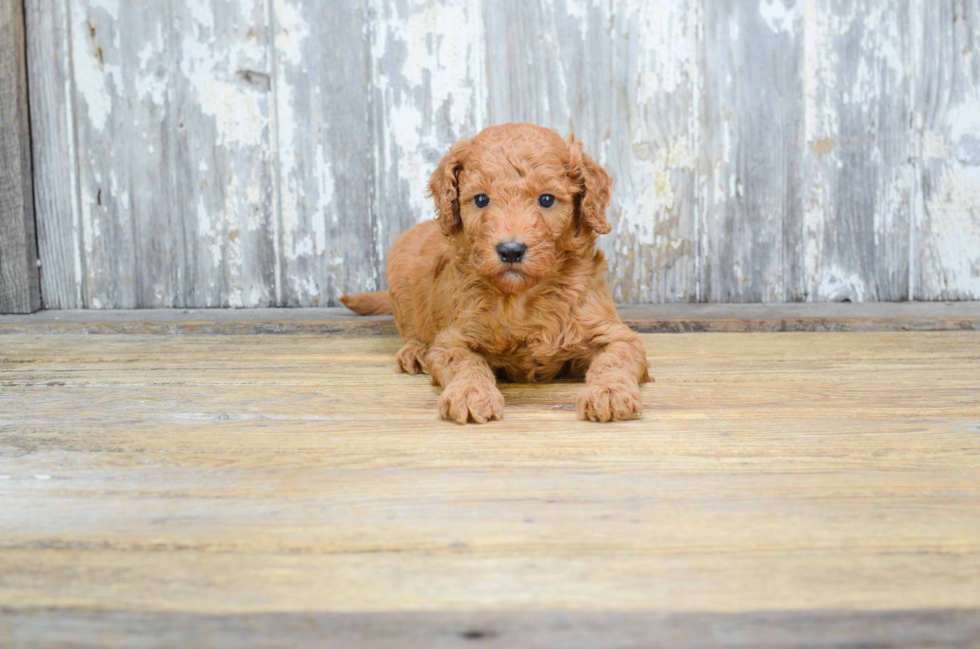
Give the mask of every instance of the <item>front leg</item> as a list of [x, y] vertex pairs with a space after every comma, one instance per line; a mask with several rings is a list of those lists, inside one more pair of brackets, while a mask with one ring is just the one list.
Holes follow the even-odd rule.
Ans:
[[471, 420], [478, 423], [502, 419], [504, 399], [497, 387], [494, 374], [485, 358], [469, 348], [461, 337], [450, 332], [442, 332], [426, 353], [425, 362], [434, 383], [445, 388], [439, 400], [439, 410], [442, 418], [464, 424]]
[[579, 419], [602, 422], [627, 420], [635, 414], [642, 414], [642, 403], [639, 384], [649, 380], [647, 361], [645, 351], [638, 337], [623, 325], [621, 330], [616, 331], [611, 340], [592, 360], [586, 375], [586, 385], [578, 395], [576, 411]]

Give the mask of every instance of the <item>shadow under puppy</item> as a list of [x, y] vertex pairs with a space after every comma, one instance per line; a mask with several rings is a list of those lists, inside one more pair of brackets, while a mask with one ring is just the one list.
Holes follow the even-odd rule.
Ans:
[[462, 423], [501, 419], [505, 402], [496, 384], [497, 376], [514, 381], [548, 381], [559, 375], [585, 377], [586, 384], [577, 397], [577, 417], [600, 422], [625, 420], [642, 411], [639, 384], [649, 380], [646, 355], [638, 336], [621, 322], [604, 279], [606, 262], [595, 246], [597, 235], [611, 231], [605, 215], [610, 199], [611, 180], [606, 171], [585, 154], [573, 135], [567, 143], [556, 132], [527, 123], [488, 127], [471, 140], [458, 141], [439, 164], [428, 185], [439, 218], [417, 225], [400, 235], [390, 250], [387, 266], [388, 291], [341, 296], [341, 302], [360, 315], [393, 313], [404, 344], [397, 356], [398, 370], [410, 373], [427, 372], [444, 390], [439, 401], [440, 416]]

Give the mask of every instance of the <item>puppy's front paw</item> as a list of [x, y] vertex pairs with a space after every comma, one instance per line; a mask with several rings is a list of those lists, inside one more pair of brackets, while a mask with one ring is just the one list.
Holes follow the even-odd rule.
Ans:
[[399, 372], [403, 372], [409, 374], [418, 374], [424, 372], [424, 358], [427, 349], [425, 345], [416, 340], [409, 340], [396, 355], [396, 362]]
[[589, 384], [579, 392], [576, 410], [579, 419], [599, 422], [620, 421], [630, 419], [633, 415], [642, 413], [642, 404], [639, 386], [635, 381], [625, 381], [620, 381]]
[[489, 420], [499, 420], [503, 416], [504, 400], [502, 395], [496, 386], [479, 383], [468, 382], [458, 379], [451, 382], [444, 390], [439, 400], [439, 410], [442, 418], [464, 424], [471, 420], [477, 423], [484, 423]]

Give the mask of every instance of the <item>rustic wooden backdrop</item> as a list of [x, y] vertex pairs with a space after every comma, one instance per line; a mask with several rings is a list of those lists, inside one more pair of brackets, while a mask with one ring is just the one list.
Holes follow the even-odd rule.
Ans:
[[37, 310], [41, 305], [32, 184], [30, 128], [27, 95], [27, 71], [23, 6], [19, 0], [0, 0], [0, 313], [27, 313]]
[[902, 300], [980, 299], [980, 0], [164, 0], [25, 0], [41, 287], [47, 308], [333, 306], [340, 293], [382, 287], [385, 252], [399, 231], [433, 215], [424, 193], [426, 178], [450, 143], [497, 122], [530, 121], [577, 134], [614, 176], [613, 232], [602, 239], [616, 298], [625, 302]]

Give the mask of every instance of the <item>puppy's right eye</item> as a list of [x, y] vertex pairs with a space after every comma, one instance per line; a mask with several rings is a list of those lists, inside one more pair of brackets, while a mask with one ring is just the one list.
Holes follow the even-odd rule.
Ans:
[[479, 194], [474, 199], [474, 204], [478, 209], [482, 209], [488, 206], [490, 201], [489, 197], [484, 194]]

